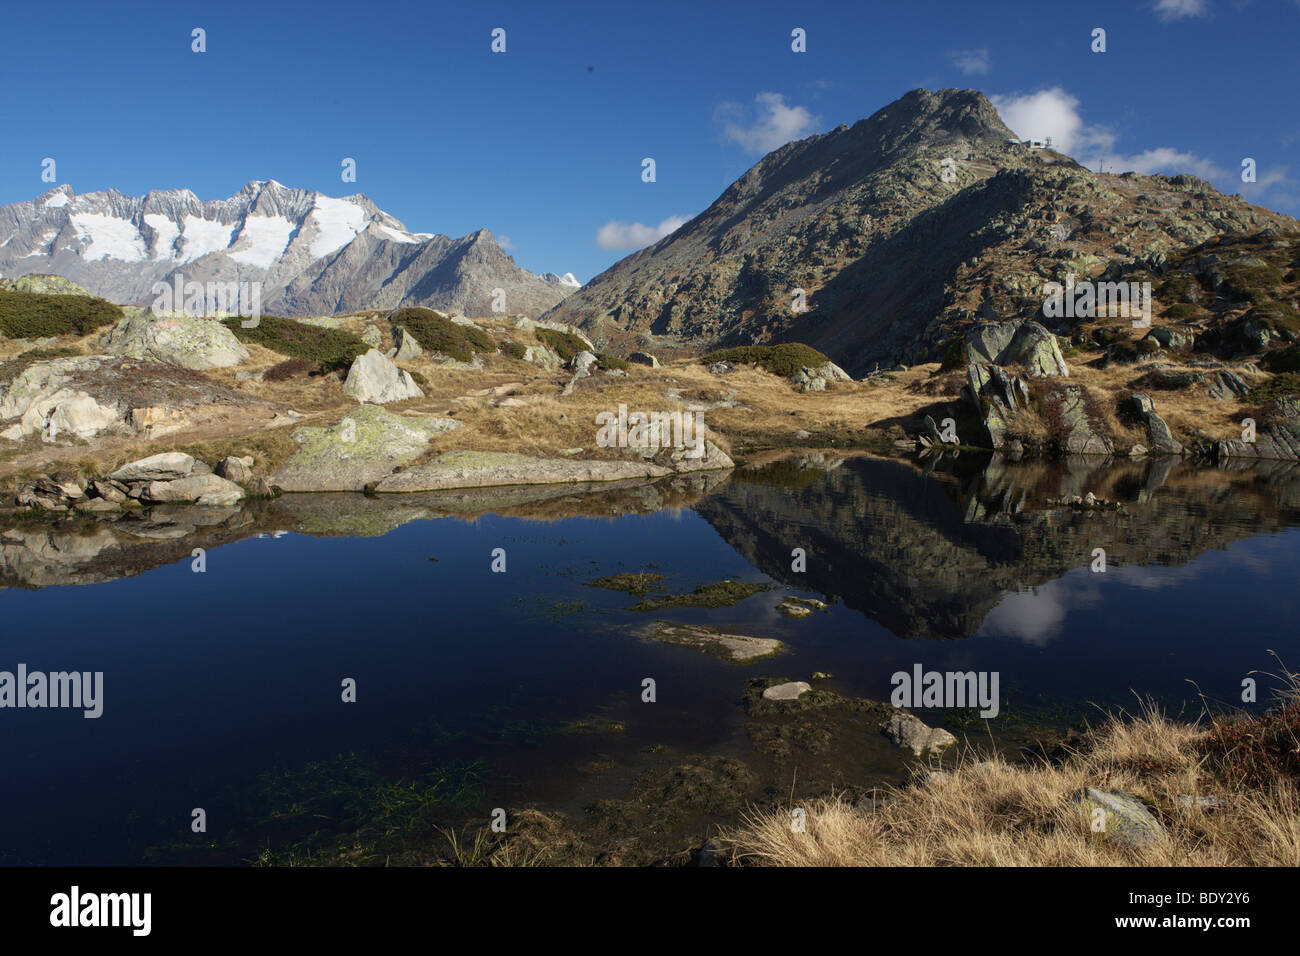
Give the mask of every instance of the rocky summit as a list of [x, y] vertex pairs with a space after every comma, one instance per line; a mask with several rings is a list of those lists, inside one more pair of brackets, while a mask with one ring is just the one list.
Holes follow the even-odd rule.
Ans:
[[855, 376], [877, 369], [938, 359], [975, 320], [1042, 318], [1043, 286], [1073, 274], [1081, 278], [1117, 277], [1131, 270], [1160, 267], [1172, 252], [1218, 237], [1300, 228], [1298, 221], [1221, 193], [1193, 176], [1099, 174], [1050, 149], [1030, 149], [1006, 126], [987, 97], [977, 91], [917, 89], [855, 124], [787, 144], [766, 155], [700, 214], [666, 237], [615, 264], [545, 314], [615, 343], [627, 332], [672, 336], [703, 347], [797, 341], [818, 348]]

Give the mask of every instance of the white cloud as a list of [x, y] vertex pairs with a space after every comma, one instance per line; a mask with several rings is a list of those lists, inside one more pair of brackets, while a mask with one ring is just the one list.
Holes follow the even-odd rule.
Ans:
[[1209, 9], [1208, 0], [1157, 0], [1153, 8], [1161, 20], [1167, 21], [1171, 20], [1208, 15]]
[[1150, 148], [1140, 153], [1125, 155], [1115, 150], [1117, 136], [1109, 127], [1086, 123], [1079, 111], [1079, 99], [1060, 87], [1053, 87], [1028, 94], [996, 95], [990, 99], [1006, 124], [1022, 139], [1052, 139], [1052, 148], [1075, 159], [1090, 169], [1102, 168], [1109, 173], [1132, 171], [1144, 174], [1160, 173], [1171, 174], [1189, 173], [1203, 179], [1223, 179], [1229, 173], [1211, 160], [1171, 147]]
[[689, 220], [685, 216], [670, 216], [656, 226], [649, 226], [639, 222], [633, 223], [611, 221], [601, 226], [597, 233], [596, 242], [602, 248], [616, 250], [631, 250], [643, 248], [655, 242], [671, 233]]
[[964, 74], [971, 75], [984, 75], [988, 73], [991, 67], [990, 53], [988, 48], [977, 48], [957, 51], [951, 55], [952, 61], [957, 68]]
[[498, 245], [503, 249], [510, 250], [515, 248], [513, 241], [508, 236], [500, 235], [496, 237]]
[[720, 126], [724, 139], [737, 143], [749, 152], [766, 153], [797, 139], [803, 138], [813, 133], [821, 118], [813, 115], [804, 107], [787, 105], [783, 94], [763, 92], [755, 96], [756, 111], [747, 111], [740, 103], [721, 103], [715, 111], [714, 120]]

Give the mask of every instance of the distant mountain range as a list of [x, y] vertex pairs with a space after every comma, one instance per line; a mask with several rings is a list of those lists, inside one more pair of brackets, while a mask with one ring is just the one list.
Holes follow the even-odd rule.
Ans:
[[[1100, 175], [1062, 155], [1023, 142], [1003, 123], [993, 105], [977, 90], [914, 91], [852, 126], [787, 144], [764, 157], [699, 215], [653, 245], [621, 260], [553, 308], [544, 318], [580, 325], [600, 343], [617, 341], [621, 332], [669, 335], [697, 347], [799, 341], [817, 347], [853, 374], [940, 357], [959, 331], [979, 317], [1030, 317], [1040, 312], [1044, 282], [1146, 267], [1158, 271], [1168, 253], [1218, 236], [1300, 229], [1298, 221], [1225, 195], [1193, 176]], [[803, 290], [807, 311], [796, 311], [796, 291]]]
[[538, 275], [517, 267], [485, 228], [458, 239], [427, 233], [412, 233], [362, 195], [334, 198], [313, 191], [288, 188], [273, 180], [250, 182], [230, 200], [201, 201], [189, 190], [153, 191], [142, 197], [128, 197], [114, 190], [77, 195], [68, 185], [59, 186], [30, 201], [0, 207], [0, 275], [11, 277], [32, 273], [62, 274], [100, 296], [122, 304], [149, 304], [154, 282], [172, 283], [179, 272], [188, 281], [261, 281], [264, 313], [300, 316], [417, 305], [483, 316], [493, 311], [493, 289], [504, 289], [506, 312], [537, 316], [581, 285], [570, 273]]

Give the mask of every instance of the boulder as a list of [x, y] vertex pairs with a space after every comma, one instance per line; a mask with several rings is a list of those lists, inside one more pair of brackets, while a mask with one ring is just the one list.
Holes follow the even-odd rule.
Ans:
[[770, 686], [764, 689], [762, 693], [763, 700], [782, 701], [795, 700], [804, 693], [812, 690], [811, 685], [803, 681], [794, 681]]
[[383, 342], [383, 334], [377, 325], [370, 324], [366, 326], [360, 337], [362, 341], [373, 349], [379, 349]]
[[538, 345], [525, 348], [524, 360], [536, 365], [548, 371], [560, 368], [564, 364], [559, 355], [545, 346]]
[[[995, 365], [971, 363], [968, 367], [967, 397], [973, 404], [982, 421], [990, 446], [995, 449], [1000, 449], [1006, 444], [1006, 434], [1010, 419], [1013, 413], [1028, 406], [1030, 398], [1029, 385], [1023, 378]], [[935, 426], [931, 441], [938, 440], [938, 430]]]
[[560, 322], [550, 321], [534, 320], [524, 316], [517, 316], [513, 318], [513, 325], [518, 329], [527, 331], [539, 328], [573, 335], [590, 351], [595, 351], [595, 345], [580, 329]]
[[249, 359], [249, 353], [230, 329], [216, 319], [189, 316], [179, 313], [155, 315], [146, 310], [124, 318], [109, 334], [105, 343], [110, 354], [158, 362], [195, 370], [203, 370], [235, 366]]
[[1030, 377], [1054, 376], [1068, 377], [1069, 373], [1056, 336], [1036, 321], [1018, 322], [991, 322], [978, 324], [967, 333], [965, 345], [967, 363], [988, 364], [1003, 366], [1015, 364], [1022, 365]]
[[629, 354], [627, 360], [629, 363], [642, 365], [652, 368], [660, 368], [661, 364], [655, 356], [649, 353], [640, 351], [636, 351]]
[[1108, 841], [1121, 846], [1134, 847], [1146, 846], [1160, 842], [1165, 838], [1165, 833], [1160, 823], [1139, 799], [1123, 791], [1104, 791], [1089, 787], [1075, 796], [1075, 802], [1089, 814], [1090, 819], [1101, 817], [1096, 812], [1104, 813], [1104, 830], [1100, 831]]
[[424, 353], [416, 338], [403, 327], [395, 327], [393, 331], [395, 348], [392, 358], [396, 360], [406, 360], [418, 357]]
[[1069, 454], [1092, 455], [1113, 455], [1114, 447], [1110, 438], [1098, 432], [1088, 416], [1084, 390], [1079, 386], [1070, 384], [1050, 399], [1062, 432], [1060, 439], [1064, 451]]
[[111, 479], [118, 482], [169, 481], [189, 477], [196, 461], [192, 456], [179, 452], [166, 452], [128, 463], [110, 474]]
[[590, 371], [597, 365], [598, 361], [597, 356], [589, 351], [581, 351], [574, 355], [570, 363], [570, 367], [580, 374], [590, 374]]
[[1156, 412], [1151, 398], [1144, 393], [1133, 393], [1132, 398], [1133, 408], [1138, 418], [1145, 426], [1151, 441], [1151, 448], [1160, 454], [1177, 455], [1182, 453], [1183, 447], [1173, 436], [1168, 426]]
[[252, 481], [253, 477], [251, 470], [242, 459], [234, 457], [226, 457], [219, 462], [215, 470], [218, 476], [241, 485], [247, 485]]
[[244, 490], [234, 483], [214, 474], [203, 474], [167, 481], [152, 481], [145, 486], [140, 495], [140, 500], [149, 503], [190, 503], [207, 506], [228, 506], [238, 502], [244, 498]]
[[381, 405], [413, 398], [422, 398], [424, 394], [419, 388], [409, 373], [399, 368], [376, 349], [372, 348], [354, 360], [350, 368], [344, 386], [344, 392], [360, 402]]
[[322, 491], [360, 491], [389, 475], [395, 467], [404, 465], [423, 454], [433, 436], [462, 427], [461, 423], [449, 418], [397, 415], [377, 405], [362, 405], [346, 414], [338, 425], [327, 427], [306, 427], [295, 430], [292, 436], [301, 447], [270, 479], [271, 484], [289, 492]]
[[956, 738], [949, 732], [940, 728], [932, 728], [910, 713], [896, 712], [882, 728], [882, 732], [899, 748], [910, 749], [917, 757], [927, 753], [937, 754], [956, 742]]

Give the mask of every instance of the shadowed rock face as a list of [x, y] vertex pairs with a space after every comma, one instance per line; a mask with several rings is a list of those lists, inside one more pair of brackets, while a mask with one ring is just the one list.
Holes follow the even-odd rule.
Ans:
[[[1239, 538], [1300, 524], [1300, 468], [1280, 464], [1272, 469], [1202, 471], [1172, 459], [1119, 464], [1076, 458], [1052, 466], [1009, 463], [1000, 457], [973, 461], [967, 456], [924, 473], [910, 463], [863, 458], [835, 462], [812, 460], [735, 473], [725, 488], [694, 506], [727, 542], [764, 573], [792, 587], [819, 591], [870, 617], [900, 637], [961, 638], [972, 636], [1006, 593], [1040, 585], [1091, 563], [1093, 548], [1104, 548], [1112, 565], [1179, 565]], [[1124, 512], [1100, 514], [1047, 507], [1047, 500], [1088, 493], [1126, 504]], [[791, 550], [805, 547], [808, 567], [803, 574], [791, 571]]]

